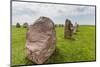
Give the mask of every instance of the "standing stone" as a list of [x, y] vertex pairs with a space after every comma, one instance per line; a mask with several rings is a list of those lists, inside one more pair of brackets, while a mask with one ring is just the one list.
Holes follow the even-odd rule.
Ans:
[[76, 32], [80, 31], [79, 30], [79, 24], [77, 24], [77, 27]]
[[78, 32], [79, 24], [76, 23], [78, 22], [76, 22], [73, 28], [73, 33], [74, 33]]
[[37, 64], [41, 64], [45, 63], [46, 60], [54, 53], [56, 45], [56, 36], [55, 27], [53, 22], [50, 18], [41, 16], [40, 18], [35, 21], [33, 25], [32, 24], [27, 32], [26, 41], [26, 54], [28, 59], [36, 63]]
[[65, 23], [64, 34], [64, 38], [66, 39], [67, 38], [71, 38], [73, 33], [73, 25], [69, 19], [66, 19]]
[[23, 28], [28, 28], [28, 23], [26, 21], [23, 25]]
[[20, 23], [17, 22], [16, 24], [16, 28], [20, 28], [21, 27]]

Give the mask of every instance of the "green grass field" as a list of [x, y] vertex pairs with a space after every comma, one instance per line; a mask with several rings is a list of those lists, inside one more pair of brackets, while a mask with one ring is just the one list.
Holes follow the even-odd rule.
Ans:
[[[83, 27], [82, 24], [79, 28], [79, 32], [78, 32], [72, 36], [76, 39], [74, 40], [68, 39], [64, 39], [64, 31], [63, 29], [65, 28], [61, 27], [56, 27], [56, 36], [57, 38], [56, 51], [47, 61], [45, 64], [50, 63], [56, 63], [69, 62], [73, 62], [88, 61], [94, 61], [96, 60], [95, 55], [95, 26], [88, 26], [84, 25]], [[33, 63], [27, 59], [24, 57], [26, 57], [25, 54], [25, 49], [26, 33], [26, 28], [17, 28], [14, 26], [12, 26], [12, 65], [20, 65], [35, 64]]]

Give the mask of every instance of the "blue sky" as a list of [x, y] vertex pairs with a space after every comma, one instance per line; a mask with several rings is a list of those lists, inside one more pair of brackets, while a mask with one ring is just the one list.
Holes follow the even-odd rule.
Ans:
[[54, 4], [38, 3], [22, 2], [17, 2], [13, 1], [12, 4], [12, 23], [13, 25], [17, 23], [18, 21], [20, 24], [24, 24], [22, 23], [27, 22], [29, 24], [33, 24], [35, 20], [39, 18], [41, 16], [45, 16], [51, 18], [54, 22], [56, 24], [64, 24], [66, 19], [70, 19], [73, 24], [76, 22], [81, 25], [95, 25], [95, 7], [91, 6], [84, 6], [72, 5], [68, 5]]

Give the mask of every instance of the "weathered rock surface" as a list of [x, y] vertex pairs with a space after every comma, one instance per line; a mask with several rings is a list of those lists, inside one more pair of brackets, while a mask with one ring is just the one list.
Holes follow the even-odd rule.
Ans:
[[78, 32], [79, 24], [77, 24], [77, 21], [73, 27], [73, 33], [74, 33]]
[[56, 36], [55, 27], [53, 22], [50, 18], [46, 17], [42, 17], [44, 16], [41, 17], [35, 21], [33, 25], [31, 25], [27, 32], [26, 41], [26, 54], [28, 59], [36, 63], [37, 64], [41, 64], [45, 63], [46, 60], [54, 53], [56, 45]]
[[28, 28], [28, 26], [29, 26], [27, 22], [26, 21], [23, 25], [23, 28]]
[[64, 32], [64, 38], [66, 39], [67, 38], [71, 38], [73, 33], [73, 25], [69, 19], [66, 19], [65, 23]]

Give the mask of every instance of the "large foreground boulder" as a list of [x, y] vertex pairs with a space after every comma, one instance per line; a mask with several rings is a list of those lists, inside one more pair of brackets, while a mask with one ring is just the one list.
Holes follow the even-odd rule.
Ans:
[[64, 36], [65, 40], [67, 38], [69, 38], [67, 39], [72, 38], [73, 32], [73, 25], [69, 19], [66, 19], [65, 23], [64, 32]]
[[45, 63], [48, 58], [54, 53], [56, 45], [56, 36], [55, 27], [53, 22], [50, 18], [46, 17], [42, 17], [44, 16], [41, 17], [35, 21], [33, 25], [31, 25], [27, 32], [26, 41], [26, 54], [28, 59], [36, 63], [37, 64], [41, 64]]

